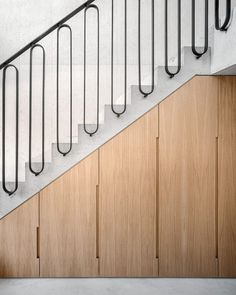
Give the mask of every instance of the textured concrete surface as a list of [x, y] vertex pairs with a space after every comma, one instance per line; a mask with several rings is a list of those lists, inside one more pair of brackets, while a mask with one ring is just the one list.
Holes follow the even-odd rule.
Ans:
[[193, 55], [190, 48], [185, 48], [183, 51], [184, 60], [183, 61], [184, 66], [180, 74], [171, 80], [165, 72], [164, 67], [158, 67], [156, 73], [156, 88], [152, 95], [145, 99], [140, 94], [137, 86], [132, 86], [131, 105], [128, 105], [126, 114], [118, 119], [111, 111], [110, 105], [105, 107], [105, 124], [102, 124], [97, 134], [91, 137], [84, 133], [82, 125], [79, 125], [78, 136], [78, 144], [74, 144], [72, 152], [65, 158], [57, 153], [56, 152], [55, 144], [53, 144], [52, 153], [52, 163], [46, 165], [44, 172], [38, 177], [36, 177], [30, 173], [28, 169], [26, 169], [26, 181], [20, 183], [18, 191], [10, 198], [0, 187], [0, 219], [29, 198], [37, 193], [47, 185], [72, 167], [99, 147], [132, 123], [142, 115], [147, 112], [157, 104], [197, 74], [210, 74], [210, 48], [208, 53], [198, 60]]
[[14, 280], [10, 279], [8, 280], [0, 280], [0, 293], [6, 295], [77, 295], [214, 295], [236, 295], [236, 279], [22, 279]]

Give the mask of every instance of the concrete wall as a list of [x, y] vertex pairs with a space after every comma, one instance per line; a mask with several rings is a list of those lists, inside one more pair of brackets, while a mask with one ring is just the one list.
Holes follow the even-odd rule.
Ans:
[[[39, 34], [84, 2], [84, 0], [43, 0], [39, 1], [33, 0], [0, 0], [0, 21], [1, 33], [0, 31], [1, 43], [0, 60], [3, 61], [20, 48], [27, 42]], [[96, 0], [95, 3], [100, 7], [101, 21], [101, 64], [110, 64], [110, 14], [111, 0]], [[129, 63], [132, 64], [137, 64], [137, 34], [138, 0], [128, 0], [128, 16]], [[156, 30], [155, 34], [156, 42], [156, 64], [163, 63], [164, 49], [164, 0], [155, 0]], [[123, 11], [123, 5], [124, 1], [115, 1], [115, 59], [117, 64], [123, 64], [123, 22], [124, 18]], [[74, 49], [76, 53], [74, 60], [75, 64], [83, 64], [83, 56], [82, 52], [83, 46], [83, 13], [81, 13], [70, 22], [74, 30]], [[144, 58], [144, 62], [148, 63], [150, 35], [149, 33], [150, 7], [151, 0], [141, 0], [142, 8], [143, 40]], [[183, 45], [190, 45], [191, 35], [191, 1], [187, 0], [182, 0], [182, 21]], [[169, 0], [170, 20], [170, 32], [172, 32], [172, 38], [170, 38], [170, 55], [175, 52], [174, 48], [176, 36], [176, 24], [175, 20], [177, 0]], [[204, 0], [196, 1], [197, 21], [199, 31], [197, 44], [200, 45], [203, 38], [203, 26], [201, 25], [203, 18]], [[55, 46], [55, 38], [50, 37], [43, 43], [48, 46]], [[54, 64], [55, 58], [54, 54], [47, 58], [48, 62]], [[214, 12], [213, 5], [214, 0], [209, 0], [210, 6], [210, 11]], [[210, 13], [210, 26], [213, 22], [213, 13]], [[93, 27], [89, 32], [93, 35]], [[94, 63], [94, 59], [91, 59], [90, 63]], [[93, 55], [93, 51], [89, 52]]]

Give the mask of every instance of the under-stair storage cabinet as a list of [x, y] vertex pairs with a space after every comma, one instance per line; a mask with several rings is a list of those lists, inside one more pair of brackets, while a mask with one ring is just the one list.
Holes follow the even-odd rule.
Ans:
[[89, 277], [98, 276], [97, 241], [97, 203], [98, 165], [98, 152], [96, 151], [46, 188], [40, 194], [40, 277]]
[[168, 97], [158, 105], [52, 183], [35, 196], [0, 220], [0, 277], [197, 277], [236, 277], [236, 77], [199, 77], [194, 78]]
[[189, 82], [161, 103], [159, 107], [159, 206], [159, 273], [161, 277], [217, 277], [217, 228], [216, 219], [217, 215], [216, 208], [217, 159], [217, 152], [216, 148], [217, 140], [217, 117], [218, 79], [213, 77], [196, 77]]
[[236, 277], [236, 77], [220, 77], [220, 84], [219, 109], [219, 181], [218, 185], [219, 189], [219, 196], [218, 194], [219, 202], [219, 275], [222, 277]]
[[99, 208], [100, 216], [99, 227], [100, 245], [99, 249], [100, 269], [100, 275], [103, 277], [154, 277], [158, 276], [158, 262], [156, 248], [157, 237], [156, 234], [156, 179], [156, 169], [157, 163], [156, 152], [158, 132], [158, 107], [156, 107], [117, 136], [102, 147], [99, 152], [100, 156], [99, 167], [100, 167], [99, 190]]
[[39, 262], [37, 250], [37, 230], [39, 222], [38, 217], [38, 196], [35, 196], [6, 216], [0, 220], [0, 278], [8, 278], [13, 277], [17, 278], [24, 277], [39, 277]]

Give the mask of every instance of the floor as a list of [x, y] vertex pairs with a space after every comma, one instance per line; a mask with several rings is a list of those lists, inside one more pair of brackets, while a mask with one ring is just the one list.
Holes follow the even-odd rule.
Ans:
[[111, 295], [155, 295], [213, 295], [236, 295], [236, 279], [7, 279], [0, 279], [0, 294], [9, 295], [67, 295]]

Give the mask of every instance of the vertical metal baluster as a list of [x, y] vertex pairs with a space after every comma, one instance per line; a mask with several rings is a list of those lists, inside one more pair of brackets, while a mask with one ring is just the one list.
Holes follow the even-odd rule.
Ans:
[[[38, 44], [36, 44], [31, 47], [30, 52], [30, 73], [29, 94], [29, 168], [32, 173], [36, 176], [40, 175], [43, 172], [45, 164], [45, 52], [44, 47]], [[39, 48], [42, 49], [43, 64], [42, 79], [42, 136], [42, 148], [41, 146], [42, 152], [42, 157], [41, 164], [42, 162], [41, 168], [39, 171], [35, 171], [32, 166], [32, 70], [33, 64], [32, 66], [33, 56], [33, 52], [35, 48]]]
[[219, 7], [219, 0], [215, 0], [215, 26], [216, 30], [224, 31], [228, 31], [227, 30], [230, 24], [231, 16], [231, 0], [226, 0], [226, 15], [224, 23], [221, 26], [220, 24]]
[[[17, 68], [13, 65], [9, 64], [3, 69], [2, 90], [2, 185], [3, 189], [9, 196], [13, 194], [17, 191], [18, 187], [18, 170], [19, 156], [18, 158], [19, 152], [19, 73]], [[8, 68], [14, 68], [16, 73], [16, 135], [15, 133], [16, 140], [15, 145], [16, 143], [15, 152], [15, 185], [13, 190], [8, 189], [6, 186], [6, 145], [6, 113], [5, 115], [6, 109], [6, 73]]]
[[208, 50], [208, 24], [209, 20], [208, 19], [208, 15], [209, 5], [208, 0], [205, 0], [205, 40], [204, 49], [202, 52], [198, 52], [196, 48], [196, 38], [195, 17], [196, 12], [195, 9], [195, 0], [192, 0], [192, 51], [195, 56], [196, 54], [197, 59], [201, 58]]
[[[100, 73], [99, 69], [100, 63], [100, 44], [99, 46], [100, 35], [99, 22], [100, 24], [99, 15], [99, 10], [97, 6], [92, 4], [92, 5], [87, 6], [84, 12], [84, 121], [83, 126], [84, 124], [84, 130], [87, 134], [91, 136], [93, 135], [98, 131], [99, 127], [99, 96], [100, 78], [99, 73]], [[87, 11], [90, 9], [95, 9], [95, 10], [97, 14], [97, 120], [96, 127], [94, 131], [89, 131], [86, 127], [86, 47], [87, 39], [86, 35], [87, 31]]]
[[125, 9], [124, 10], [125, 15], [124, 28], [124, 60], [125, 58], [124, 65], [124, 105], [123, 110], [119, 112], [115, 110], [114, 105], [114, 0], [112, 0], [111, 23], [111, 108], [113, 113], [117, 115], [117, 117], [119, 117], [123, 114], [125, 113], [127, 106], [127, 0], [124, 0]]
[[154, 8], [154, 0], [152, 0], [152, 17], [151, 19], [152, 27], [152, 68], [151, 70], [152, 82], [151, 88], [149, 92], [144, 91], [142, 88], [142, 78], [141, 59], [141, 0], [139, 0], [138, 5], [139, 3], [138, 12], [138, 57], [139, 77], [139, 89], [140, 93], [146, 97], [153, 93], [154, 89], [154, 75], [155, 61], [154, 42], [154, 24], [155, 20], [154, 15], [155, 15]]
[[[66, 24], [64, 24], [59, 27], [57, 31], [57, 91], [57, 117], [56, 121], [57, 129], [57, 148], [58, 152], [64, 156], [65, 156], [71, 152], [72, 148], [72, 100], [72, 52], [72, 30], [70, 26]], [[69, 30], [70, 36], [70, 140], [69, 149], [66, 151], [62, 151], [60, 148], [60, 139], [59, 124], [60, 120], [59, 115], [59, 60], [60, 34], [60, 30], [63, 28], [65, 28]]]
[[175, 72], [171, 72], [169, 69], [168, 60], [168, 0], [165, 0], [165, 70], [168, 75], [172, 78], [180, 72], [181, 68], [181, 0], [178, 0], [178, 50], [178, 63], [177, 68]]

